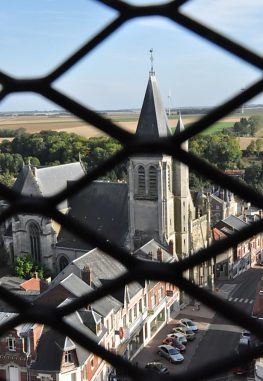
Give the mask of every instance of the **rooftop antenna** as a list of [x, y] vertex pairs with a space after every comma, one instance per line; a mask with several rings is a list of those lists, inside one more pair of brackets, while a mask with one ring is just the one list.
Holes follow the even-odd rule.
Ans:
[[149, 52], [150, 52], [150, 56], [151, 66], [150, 74], [153, 75], [154, 74], [153, 65], [154, 58], [153, 57], [153, 48], [151, 48]]

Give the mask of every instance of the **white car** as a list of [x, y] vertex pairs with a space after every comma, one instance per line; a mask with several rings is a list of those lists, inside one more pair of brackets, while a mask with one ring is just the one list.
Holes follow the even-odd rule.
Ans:
[[159, 345], [158, 348], [157, 353], [161, 356], [167, 359], [169, 362], [174, 363], [180, 363], [184, 361], [184, 357], [183, 356], [177, 349], [172, 346], [168, 345]]
[[186, 336], [187, 340], [190, 341], [194, 340], [196, 335], [193, 331], [189, 329], [185, 326], [181, 325], [183, 326], [177, 327], [175, 327], [171, 330], [175, 333], [181, 333]]
[[186, 345], [187, 343], [187, 339], [185, 335], [181, 333], [177, 332], [172, 332], [172, 333], [167, 335], [167, 337], [176, 338], [177, 341], [181, 344]]
[[195, 333], [199, 332], [198, 331], [198, 328], [196, 323], [189, 319], [183, 318], [185, 319], [181, 319], [180, 322], [181, 323], [187, 327], [187, 328], [191, 330]]

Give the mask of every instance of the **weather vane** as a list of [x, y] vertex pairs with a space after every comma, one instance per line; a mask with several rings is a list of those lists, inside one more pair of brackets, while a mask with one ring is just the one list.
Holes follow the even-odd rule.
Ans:
[[151, 68], [151, 73], [153, 73], [153, 59], [154, 61], [153, 56], [153, 48], [150, 49], [150, 54]]

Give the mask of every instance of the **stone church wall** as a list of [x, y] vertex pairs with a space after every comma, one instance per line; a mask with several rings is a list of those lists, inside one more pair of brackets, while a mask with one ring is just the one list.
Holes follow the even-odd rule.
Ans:
[[192, 244], [193, 252], [196, 252], [202, 248], [206, 247], [207, 243], [207, 238], [208, 234], [207, 227], [207, 216], [205, 215], [193, 221], [192, 234]]

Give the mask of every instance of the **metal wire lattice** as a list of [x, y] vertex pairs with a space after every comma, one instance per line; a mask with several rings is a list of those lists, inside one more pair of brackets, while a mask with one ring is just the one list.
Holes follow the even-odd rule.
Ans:
[[[0, 215], [1, 225], [8, 218], [20, 213], [32, 213], [52, 218], [84, 241], [98, 247], [120, 262], [127, 268], [127, 272], [107, 285], [60, 308], [55, 308], [44, 305], [33, 306], [28, 302], [0, 286], [0, 297], [18, 310], [18, 316], [2, 325], [0, 329], [0, 335], [24, 322], [37, 322], [49, 325], [60, 332], [67, 335], [95, 354], [104, 359], [115, 367], [124, 370], [133, 378], [150, 379], [145, 371], [134, 366], [127, 361], [99, 346], [64, 321], [64, 316], [114, 291], [130, 282], [150, 279], [170, 282], [238, 325], [244, 327], [263, 339], [263, 325], [223, 300], [191, 283], [182, 276], [183, 272], [209, 259], [261, 231], [263, 227], [262, 221], [253, 223], [241, 232], [200, 251], [192, 256], [174, 264], [156, 263], [143, 263], [115, 244], [109, 242], [96, 232], [83, 226], [77, 221], [59, 212], [56, 207], [62, 201], [72, 196], [125, 159], [132, 155], [140, 153], [165, 153], [182, 162], [197, 172], [258, 207], [263, 208], [263, 196], [253, 189], [234, 180], [192, 154], [181, 149], [181, 143], [201, 132], [261, 92], [263, 88], [263, 78], [212, 111], [176, 137], [145, 141], [123, 130], [97, 113], [81, 105], [52, 87], [53, 82], [63, 75], [74, 65], [128, 21], [140, 17], [161, 16], [174, 22], [246, 62], [259, 69], [263, 70], [263, 60], [259, 55], [180, 12], [180, 7], [188, 0], [175, 0], [165, 4], [142, 6], [131, 5], [123, 1], [97, 0], [101, 3], [118, 11], [116, 19], [45, 77], [17, 79], [0, 72], [0, 101], [11, 93], [32, 92], [39, 94], [67, 110], [84, 121], [98, 128], [105, 133], [119, 140], [123, 144], [123, 149], [84, 177], [51, 198], [40, 198], [23, 196], [0, 184], [0, 195], [9, 203], [9, 207]], [[224, 356], [207, 365], [181, 375], [176, 375], [176, 380], [196, 380], [211, 376], [240, 362], [244, 356]], [[247, 358], [257, 357], [263, 350], [263, 345], [252, 349]], [[151, 379], [156, 377], [151, 375]]]

